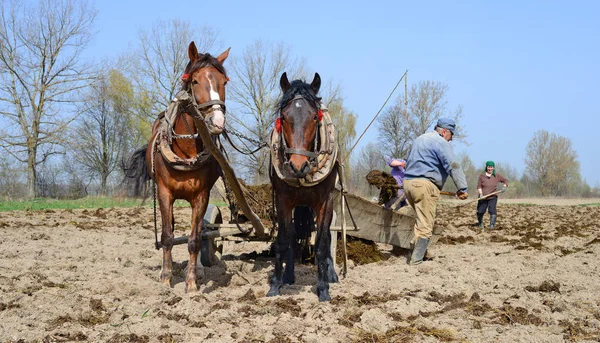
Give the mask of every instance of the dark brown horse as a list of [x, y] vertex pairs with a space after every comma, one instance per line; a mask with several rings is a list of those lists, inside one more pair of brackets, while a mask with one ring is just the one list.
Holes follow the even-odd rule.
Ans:
[[273, 148], [271, 154], [271, 166], [270, 175], [274, 193], [278, 224], [278, 230], [274, 248], [276, 256], [275, 267], [268, 296], [279, 295], [282, 284], [291, 284], [295, 283], [294, 266], [296, 240], [300, 234], [297, 229], [314, 224], [313, 217], [316, 213], [316, 263], [318, 268], [317, 283], [317, 294], [320, 301], [330, 301], [329, 282], [338, 282], [330, 250], [331, 236], [330, 229], [333, 213], [333, 192], [337, 177], [336, 153], [332, 154], [331, 145], [322, 133], [327, 129], [321, 108], [321, 100], [317, 95], [322, 81], [317, 73], [310, 85], [298, 79], [290, 83], [285, 72], [279, 81], [283, 94], [278, 106], [279, 115], [273, 135]]
[[[135, 152], [124, 167], [126, 176], [135, 180], [139, 184], [152, 178], [156, 184], [162, 223], [161, 243], [163, 251], [163, 261], [160, 278], [163, 283], [170, 286], [172, 277], [172, 250], [174, 238], [173, 229], [174, 224], [173, 204], [176, 199], [185, 199], [191, 204], [192, 210], [191, 232], [188, 242], [189, 260], [186, 278], [186, 292], [193, 293], [197, 291], [196, 276], [197, 260], [201, 244], [202, 220], [207, 209], [210, 191], [220, 174], [219, 164], [204, 149], [202, 141], [198, 135], [193, 116], [185, 112], [182, 105], [170, 120], [165, 121], [163, 117], [156, 120], [153, 126], [153, 133], [149, 145]], [[198, 111], [204, 118], [194, 118], [206, 122], [212, 135], [218, 135], [223, 131], [225, 110], [225, 86], [228, 79], [223, 64], [229, 53], [229, 48], [216, 58], [208, 54], [199, 54], [193, 41], [188, 48], [189, 61], [182, 78], [184, 95], [192, 98]], [[164, 156], [172, 156], [177, 165]]]

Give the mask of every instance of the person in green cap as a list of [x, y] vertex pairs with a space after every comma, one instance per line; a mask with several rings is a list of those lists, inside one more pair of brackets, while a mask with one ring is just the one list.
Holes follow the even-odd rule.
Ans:
[[[508, 180], [501, 175], [496, 173], [494, 161], [487, 161], [486, 163], [485, 172], [479, 176], [477, 185], [478, 197], [480, 198], [496, 191], [498, 183], [503, 183], [504, 187], [508, 187]], [[483, 217], [487, 209], [490, 216], [490, 229], [494, 228], [496, 223], [497, 213], [496, 207], [498, 199], [498, 195], [494, 195], [478, 201], [477, 212], [478, 225], [480, 228], [484, 228], [483, 221]]]

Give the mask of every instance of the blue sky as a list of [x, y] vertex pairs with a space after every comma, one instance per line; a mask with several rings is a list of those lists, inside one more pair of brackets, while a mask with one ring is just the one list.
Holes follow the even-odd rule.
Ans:
[[[571, 139], [581, 164], [581, 173], [590, 185], [600, 185], [600, 160], [596, 151], [600, 146], [593, 135], [600, 126], [600, 34], [600, 1], [410, 1], [195, 1], [181, 2], [124, 0], [120, 1], [107, 0], [94, 3], [99, 12], [96, 24], [98, 32], [88, 52], [98, 57], [114, 57], [125, 51], [130, 43], [134, 43], [139, 29], [149, 29], [156, 20], [182, 19], [217, 29], [224, 47], [232, 47], [231, 56], [239, 55], [246, 46], [259, 39], [274, 42], [283, 41], [291, 48], [293, 55], [306, 58], [308, 68], [342, 85], [346, 106], [358, 115], [356, 131], [359, 135], [371, 120], [405, 70], [409, 69], [409, 85], [425, 80], [441, 81], [449, 86], [448, 99], [450, 109], [463, 104], [463, 126], [468, 131], [470, 146], [456, 144], [455, 151], [467, 153], [476, 165], [491, 159], [507, 163], [523, 172], [526, 145], [537, 130], [543, 129]], [[357, 148], [376, 139], [375, 128], [371, 127]]]

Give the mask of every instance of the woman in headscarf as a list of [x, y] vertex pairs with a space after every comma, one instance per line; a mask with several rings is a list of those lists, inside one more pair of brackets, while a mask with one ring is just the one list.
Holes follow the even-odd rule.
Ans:
[[[477, 185], [478, 197], [480, 198], [494, 192], [496, 192], [498, 183], [503, 183], [504, 187], [508, 187], [508, 180], [501, 175], [496, 173], [494, 161], [487, 161], [486, 163], [485, 172], [479, 176]], [[494, 195], [478, 201], [477, 212], [477, 216], [479, 228], [484, 228], [483, 221], [483, 217], [487, 209], [490, 216], [490, 229], [495, 228], [497, 213], [496, 208], [498, 196]]]

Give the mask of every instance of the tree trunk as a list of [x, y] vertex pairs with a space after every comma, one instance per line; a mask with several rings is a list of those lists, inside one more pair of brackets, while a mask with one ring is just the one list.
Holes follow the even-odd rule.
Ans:
[[36, 170], [36, 162], [37, 148], [30, 140], [28, 143], [28, 150], [27, 173], [27, 198], [36, 198], [36, 183], [37, 179]]
[[101, 191], [101, 196], [106, 196], [107, 194], [107, 182], [108, 174], [109, 173], [103, 172], [101, 176], [101, 186], [100, 193]]

